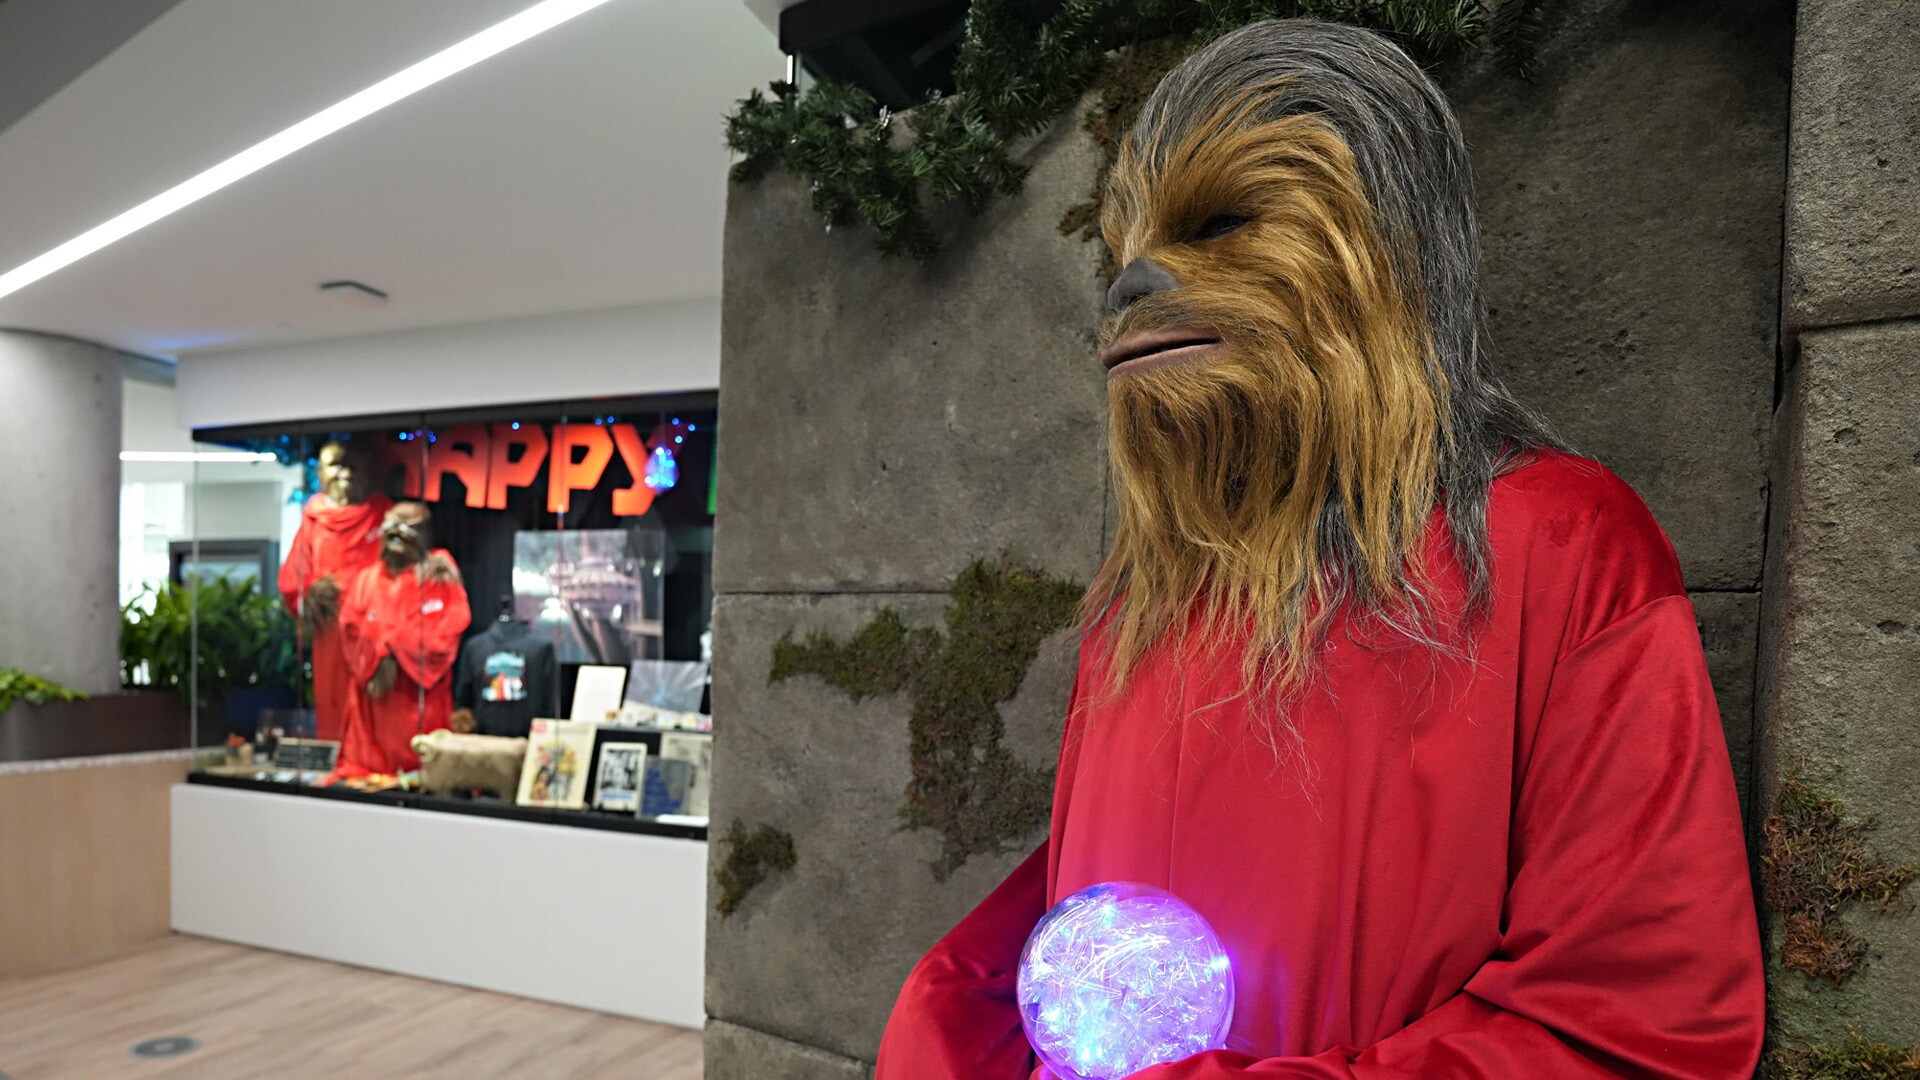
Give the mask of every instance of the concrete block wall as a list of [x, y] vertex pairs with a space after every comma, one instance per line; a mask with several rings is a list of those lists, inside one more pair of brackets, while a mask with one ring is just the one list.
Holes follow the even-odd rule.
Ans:
[[21, 669], [88, 693], [107, 693], [119, 688], [118, 562], [122, 383], [119, 354], [96, 344], [28, 332], [0, 330], [0, 387], [5, 415], [0, 427], [0, 519], [9, 530], [8, 553], [0, 562], [0, 666]]
[[1793, 12], [1784, 0], [1731, 4], [1694, 0], [1660, 4], [1582, 0], [1563, 6], [1542, 41], [1539, 73], [1531, 83], [1478, 71], [1447, 86], [1469, 138], [1482, 215], [1490, 325], [1501, 370], [1520, 399], [1543, 411], [1571, 448], [1607, 464], [1640, 492], [1676, 546], [1707, 648], [1736, 776], [1745, 795], [1752, 737], [1752, 686], [1767, 509], [1767, 463], [1778, 348], [1780, 256]]
[[[1867, 842], [1884, 862], [1920, 866], [1920, 701], [1912, 690], [1920, 680], [1920, 213], [1920, 6], [1859, 0], [1801, 0], [1798, 6], [1786, 213], [1783, 324], [1787, 334], [1773, 473], [1773, 496], [1762, 624], [1757, 809], [1768, 810], [1784, 778], [1793, 775], [1844, 805], [1853, 817], [1879, 821]], [[1781, 1050], [1829, 1046], [1855, 1036], [1900, 1047], [1920, 1047], [1920, 917], [1847, 909], [1840, 921], [1869, 944], [1861, 972], [1835, 988], [1779, 966], [1780, 925], [1770, 925], [1775, 1036]]]
[[[1100, 300], [1097, 250], [1054, 229], [1062, 210], [1085, 196], [1099, 161], [1093, 144], [1065, 124], [1033, 148], [1027, 193], [980, 218], [930, 267], [880, 258], [861, 232], [825, 232], [795, 178], [781, 174], [729, 193], [722, 361], [723, 430], [717, 506], [714, 711], [726, 734], [716, 738], [712, 811], [717, 834], [735, 820], [789, 831], [797, 849], [796, 867], [759, 885], [732, 916], [709, 915], [707, 1076], [720, 1080], [770, 1077], [849, 1078], [866, 1075], [896, 991], [918, 956], [1016, 865], [1024, 853], [974, 858], [937, 886], [928, 867], [941, 851], [936, 833], [900, 831], [897, 818], [909, 772], [907, 709], [902, 694], [857, 703], [812, 677], [769, 684], [773, 644], [789, 631], [848, 635], [888, 606], [915, 627], [939, 624], [952, 579], [974, 560], [1006, 553], [1060, 577], [1089, 581], [1102, 552], [1105, 512], [1104, 379], [1092, 354]], [[1052, 641], [1042, 651], [1017, 699], [1002, 708], [1009, 746], [1031, 765], [1053, 765], [1075, 657], [1072, 641]]]
[[[1104, 383], [1091, 358], [1099, 295], [1097, 250], [1056, 233], [1058, 217], [1090, 187], [1098, 156], [1076, 126], [1063, 122], [1034, 149], [1035, 172], [1024, 195], [952, 230], [958, 238], [930, 268], [879, 258], [864, 234], [824, 231], [797, 180], [783, 174], [731, 191], [726, 239], [716, 623], [716, 835], [734, 820], [790, 831], [799, 861], [757, 887], [731, 917], [709, 916], [707, 1074], [715, 1080], [784, 1076], [849, 1080], [867, 1075], [895, 991], [917, 957], [1017, 863], [1018, 855], [973, 859], [942, 884], [928, 871], [939, 837], [896, 828], [908, 771], [908, 705], [901, 695], [854, 702], [813, 678], [768, 683], [772, 646], [787, 631], [847, 634], [890, 605], [912, 626], [938, 622], [952, 577], [974, 559], [1005, 553], [1084, 582], [1105, 543]], [[1737, 772], [1746, 773], [1766, 510], [1767, 448], [1774, 388], [1792, 11], [1784, 4], [1577, 0], [1558, 17], [1533, 84], [1483, 72], [1460, 72], [1448, 85], [1472, 141], [1483, 206], [1494, 335], [1508, 378], [1580, 450], [1608, 463], [1641, 490], [1676, 542], [1700, 618]], [[1018, 698], [1002, 708], [1010, 743], [1027, 762], [1052, 764], [1075, 648], [1063, 634], [1045, 646]]]

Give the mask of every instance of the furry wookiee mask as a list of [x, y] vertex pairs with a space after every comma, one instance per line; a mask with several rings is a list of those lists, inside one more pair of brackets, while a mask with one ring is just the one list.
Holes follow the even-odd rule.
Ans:
[[461, 582], [457, 568], [444, 553], [432, 549], [432, 512], [421, 502], [405, 501], [395, 504], [383, 519], [381, 556], [391, 573], [397, 573], [408, 566], [414, 567], [419, 580], [455, 584]]
[[1110, 452], [1119, 500], [1117, 538], [1087, 598], [1087, 621], [1107, 618], [1112, 687], [1117, 690], [1145, 652], [1164, 639], [1247, 632], [1246, 688], [1290, 693], [1303, 686], [1328, 620], [1345, 607], [1433, 645], [1423, 571], [1409, 556], [1439, 502], [1476, 605], [1488, 596], [1485, 507], [1490, 482], [1513, 456], [1550, 439], [1490, 373], [1479, 284], [1479, 239], [1464, 141], [1446, 99], [1407, 56], [1384, 38], [1355, 28], [1285, 19], [1250, 26], [1211, 43], [1169, 74], [1146, 103], [1110, 177], [1102, 228], [1122, 270], [1109, 295], [1101, 358], [1110, 370]]

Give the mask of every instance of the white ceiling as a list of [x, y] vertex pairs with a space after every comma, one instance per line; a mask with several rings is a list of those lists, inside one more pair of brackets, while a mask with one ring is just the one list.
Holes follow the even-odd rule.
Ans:
[[[0, 324], [83, 337], [142, 352], [171, 355], [718, 294], [726, 164], [721, 122], [736, 98], [784, 71], [774, 38], [756, 11], [734, 0], [615, 0], [378, 113], [1, 301]], [[268, 135], [525, 7], [533, 0], [184, 0], [0, 135], [0, 270], [15, 266]], [[389, 305], [372, 311], [343, 307], [318, 292], [321, 281], [354, 278], [391, 293]]]
[[767, 27], [777, 35], [779, 15], [785, 9], [796, 5], [802, 0], [745, 0], [746, 4], [762, 21]]

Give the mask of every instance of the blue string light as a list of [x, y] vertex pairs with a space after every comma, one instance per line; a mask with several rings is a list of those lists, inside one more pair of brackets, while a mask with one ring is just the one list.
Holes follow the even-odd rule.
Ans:
[[1023, 1028], [1039, 1059], [1062, 1080], [1119, 1080], [1152, 1065], [1223, 1047], [1233, 1016], [1234, 988], [1230, 962], [1215, 932], [1194, 909], [1165, 891], [1139, 883], [1115, 882], [1092, 886], [1063, 899], [1045, 915], [1025, 944], [1017, 973], [1016, 992]]
[[674, 455], [666, 447], [662, 446], [655, 449], [649, 456], [645, 467], [644, 484], [657, 493], [665, 492], [676, 485], [678, 477], [678, 466]]

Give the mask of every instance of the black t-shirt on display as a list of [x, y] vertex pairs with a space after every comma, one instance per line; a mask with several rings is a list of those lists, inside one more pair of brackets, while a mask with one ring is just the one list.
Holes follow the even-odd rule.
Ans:
[[527, 736], [532, 718], [557, 715], [557, 667], [553, 643], [536, 636], [527, 624], [518, 620], [503, 620], [469, 639], [462, 647], [456, 671], [455, 686], [456, 706], [473, 709], [477, 733], [504, 736]]

